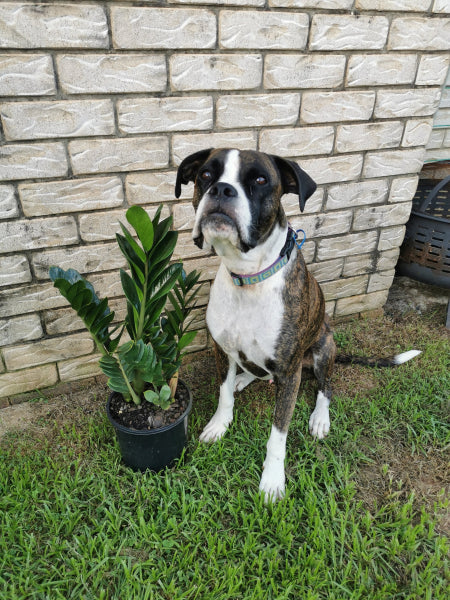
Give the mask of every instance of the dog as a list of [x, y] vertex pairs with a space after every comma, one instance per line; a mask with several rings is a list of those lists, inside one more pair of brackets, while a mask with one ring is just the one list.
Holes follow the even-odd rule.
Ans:
[[[321, 288], [306, 266], [297, 236], [288, 223], [280, 200], [285, 193], [297, 194], [301, 213], [306, 202], [316, 189], [316, 183], [296, 162], [260, 152], [210, 148], [195, 153], [182, 160], [177, 172], [175, 196], [180, 198], [181, 186], [194, 181], [193, 203], [195, 210], [193, 241], [199, 248], [211, 248], [222, 260], [211, 289], [206, 319], [214, 344], [220, 391], [217, 410], [199, 437], [202, 442], [214, 442], [224, 435], [233, 418], [234, 392], [240, 391], [256, 378], [274, 380], [276, 392], [274, 415], [259, 487], [267, 502], [284, 497], [286, 440], [300, 385], [303, 361], [310, 354], [319, 387], [315, 406], [309, 421], [309, 432], [317, 439], [325, 438], [330, 428], [329, 406], [332, 398], [331, 380], [336, 354], [336, 348]], [[404, 362], [416, 355], [416, 350], [386, 360], [389, 365]], [[238, 366], [243, 373], [237, 374]]]

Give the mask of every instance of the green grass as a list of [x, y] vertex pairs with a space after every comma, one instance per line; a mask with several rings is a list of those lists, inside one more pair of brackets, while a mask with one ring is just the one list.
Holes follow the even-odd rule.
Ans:
[[[439, 490], [446, 483], [440, 475], [448, 448], [449, 345], [439, 328], [418, 323], [401, 326], [399, 338], [414, 337], [425, 352], [414, 362], [392, 370], [371, 371], [369, 388], [353, 384], [366, 378], [367, 368], [345, 367], [337, 373], [338, 393], [332, 409], [332, 429], [326, 441], [317, 444], [306, 432], [316, 387], [307, 377], [294, 416], [288, 440], [286, 499], [266, 507], [257, 491], [266, 442], [270, 429], [273, 388], [263, 383], [244, 391], [237, 399], [235, 422], [223, 440], [211, 446], [200, 445], [197, 437], [213, 409], [215, 388], [209, 377], [195, 385], [195, 404], [190, 421], [191, 437], [186, 455], [177, 467], [160, 474], [136, 474], [121, 465], [117, 447], [99, 400], [90, 414], [81, 410], [65, 424], [48, 417], [46, 433], [11, 434], [0, 446], [0, 599], [5, 600], [85, 600], [206, 599], [397, 600], [443, 600], [448, 597], [448, 548], [440, 522], [447, 502]], [[339, 328], [348, 353], [359, 346], [358, 336], [367, 338], [374, 324], [361, 322]], [[416, 485], [426, 465], [428, 479], [436, 477], [435, 492], [421, 495]], [[395, 335], [381, 323], [377, 343], [382, 344]]]

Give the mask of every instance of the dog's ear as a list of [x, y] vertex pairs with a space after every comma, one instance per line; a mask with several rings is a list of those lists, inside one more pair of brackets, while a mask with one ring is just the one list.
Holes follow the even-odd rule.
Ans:
[[316, 183], [314, 181], [296, 162], [282, 158], [278, 156], [272, 155], [272, 157], [280, 171], [284, 194], [289, 193], [296, 193], [299, 197], [299, 203], [301, 212], [303, 212], [306, 201], [315, 191], [317, 187]]
[[185, 185], [191, 181], [194, 182], [196, 178], [199, 169], [206, 160], [213, 149], [209, 148], [195, 153], [185, 158], [178, 167], [175, 189], [175, 194], [176, 198], [179, 198], [181, 194], [181, 185]]

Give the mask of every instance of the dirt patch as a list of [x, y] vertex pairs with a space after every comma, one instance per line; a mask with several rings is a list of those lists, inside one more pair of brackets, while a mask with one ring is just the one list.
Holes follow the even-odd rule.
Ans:
[[[363, 500], [365, 507], [370, 511], [377, 507], [379, 508], [388, 502], [392, 502], [393, 498], [404, 501], [414, 493], [414, 504], [419, 512], [422, 505], [432, 514], [436, 510], [435, 503], [439, 503], [444, 498], [448, 498], [450, 493], [450, 469], [447, 451], [429, 450], [426, 455], [418, 454], [413, 454], [400, 443], [391, 440], [384, 443], [382, 449], [377, 452], [376, 460], [371, 464], [362, 465], [358, 470], [355, 478], [359, 498]], [[439, 519], [437, 527], [440, 533], [450, 536], [450, 512], [441, 510], [437, 515]]]

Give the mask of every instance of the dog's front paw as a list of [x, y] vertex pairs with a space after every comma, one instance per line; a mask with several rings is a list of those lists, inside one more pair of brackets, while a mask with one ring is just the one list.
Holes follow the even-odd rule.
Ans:
[[264, 494], [265, 503], [273, 502], [284, 497], [285, 493], [285, 478], [284, 465], [283, 461], [271, 461], [269, 462], [266, 460], [258, 489]]
[[320, 407], [316, 407], [310, 417], [309, 424], [309, 430], [311, 434], [314, 438], [321, 439], [325, 438], [328, 433], [330, 428], [330, 424], [329, 411], [324, 405]]
[[228, 427], [232, 420], [232, 415], [231, 417], [227, 417], [221, 414], [216, 413], [208, 423], [203, 430], [199, 438], [201, 442], [205, 443], [209, 443], [214, 442], [218, 440], [224, 435], [228, 428]]

